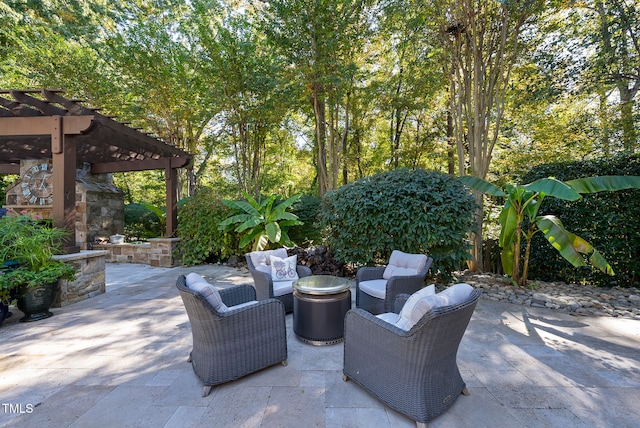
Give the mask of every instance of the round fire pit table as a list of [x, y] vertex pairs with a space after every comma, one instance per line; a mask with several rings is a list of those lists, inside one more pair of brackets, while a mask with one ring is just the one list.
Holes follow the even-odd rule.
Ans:
[[293, 282], [293, 330], [297, 337], [303, 342], [318, 346], [335, 344], [344, 340], [344, 318], [347, 312], [351, 307], [351, 293], [349, 289], [349, 281], [344, 278], [325, 275], [313, 275], [301, 278]]

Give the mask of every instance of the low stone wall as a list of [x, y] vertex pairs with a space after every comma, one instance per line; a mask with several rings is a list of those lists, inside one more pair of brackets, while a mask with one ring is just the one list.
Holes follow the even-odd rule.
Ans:
[[54, 258], [71, 264], [75, 266], [78, 272], [76, 280], [72, 281], [61, 280], [60, 291], [52, 307], [61, 307], [104, 293], [106, 289], [105, 280], [105, 262], [108, 252], [106, 251], [82, 251], [78, 253], [54, 256]]
[[179, 258], [175, 256], [178, 250], [179, 238], [150, 238], [147, 243], [137, 244], [126, 243], [120, 244], [96, 244], [93, 248], [97, 250], [104, 250], [108, 252], [106, 262], [147, 264], [154, 267], [173, 267], [178, 266]]

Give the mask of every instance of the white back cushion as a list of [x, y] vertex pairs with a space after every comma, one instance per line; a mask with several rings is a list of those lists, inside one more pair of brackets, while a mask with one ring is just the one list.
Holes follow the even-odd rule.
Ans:
[[389, 279], [394, 276], [410, 276], [417, 275], [425, 266], [428, 259], [426, 255], [420, 254], [409, 254], [395, 249], [390, 256], [389, 263], [386, 267], [382, 277], [385, 279]]
[[270, 272], [273, 282], [286, 281], [292, 281], [299, 278], [296, 270], [297, 260], [297, 255], [284, 258], [272, 255], [270, 257]]
[[473, 290], [473, 288], [471, 285], [464, 283], [459, 283], [451, 286], [437, 294], [443, 298], [443, 306], [455, 305], [464, 302], [469, 296]]
[[186, 283], [187, 287], [197, 292], [203, 296], [216, 311], [220, 312], [224, 312], [228, 310], [228, 308], [224, 303], [219, 293], [215, 287], [207, 282], [202, 276], [192, 272], [186, 276]]
[[260, 270], [267, 273], [271, 272], [267, 269], [266, 271], [257, 267], [262, 266], [270, 267], [270, 257], [271, 255], [282, 258], [287, 258], [287, 253], [285, 248], [277, 248], [279, 249], [271, 250], [250, 252], [249, 256], [256, 270]]

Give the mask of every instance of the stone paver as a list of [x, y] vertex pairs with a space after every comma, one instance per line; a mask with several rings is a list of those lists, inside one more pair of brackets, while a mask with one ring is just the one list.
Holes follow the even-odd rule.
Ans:
[[[174, 284], [178, 275], [195, 270], [220, 287], [253, 282], [246, 270], [208, 264], [191, 268], [153, 268], [143, 265], [107, 264], [107, 293], [54, 311], [54, 317], [34, 323], [18, 323], [19, 310], [0, 329], [0, 427], [127, 427], [404, 427], [416, 426], [411, 420], [390, 409], [351, 382], [342, 382], [342, 344], [319, 348], [301, 343], [292, 335], [292, 315], [287, 315], [288, 365], [272, 367], [213, 389], [209, 397], [200, 397], [202, 386], [186, 360], [192, 342], [187, 316]], [[459, 350], [458, 363], [472, 395], [460, 397], [449, 411], [428, 424], [432, 427], [635, 427], [640, 419], [640, 321], [608, 317], [578, 317], [556, 310], [480, 300]]]

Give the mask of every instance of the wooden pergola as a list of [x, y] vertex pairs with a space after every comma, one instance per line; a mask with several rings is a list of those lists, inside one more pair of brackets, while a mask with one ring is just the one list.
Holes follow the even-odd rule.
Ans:
[[[186, 166], [192, 158], [190, 154], [113, 118], [99, 113], [99, 109], [84, 107], [81, 100], [64, 98], [61, 90], [43, 89], [39, 90], [0, 90], [0, 174], [20, 174], [20, 160], [33, 159], [51, 159], [53, 164], [53, 193], [52, 218], [56, 226], [65, 228], [72, 233], [69, 243], [75, 243], [76, 193], [76, 168], [84, 163], [89, 163], [92, 174], [150, 170], [164, 170], [166, 185], [166, 236], [174, 236], [177, 225], [177, 169]], [[67, 247], [67, 252], [79, 251], [73, 248]]]

